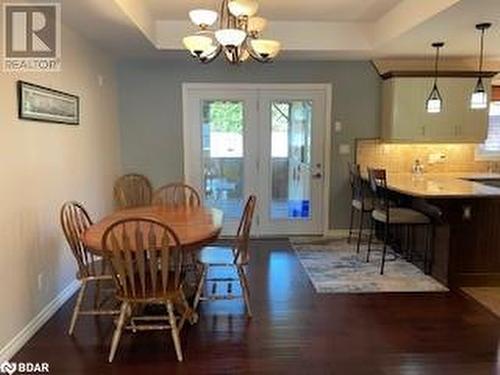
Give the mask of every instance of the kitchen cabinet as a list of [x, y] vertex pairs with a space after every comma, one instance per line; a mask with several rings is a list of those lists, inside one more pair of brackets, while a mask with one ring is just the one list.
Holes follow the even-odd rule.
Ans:
[[[382, 139], [386, 141], [399, 142], [442, 142], [481, 143], [486, 139], [488, 123], [488, 109], [474, 110], [470, 109], [469, 100], [477, 79], [472, 77], [443, 77], [438, 79], [438, 85], [443, 101], [441, 113], [426, 113], [426, 101], [432, 88], [434, 80], [432, 77], [394, 77], [383, 81], [382, 94]], [[489, 91], [491, 90], [490, 79], [484, 78], [485, 85]]]

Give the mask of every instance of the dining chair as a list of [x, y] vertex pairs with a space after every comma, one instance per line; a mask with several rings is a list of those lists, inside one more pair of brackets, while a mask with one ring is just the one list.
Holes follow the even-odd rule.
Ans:
[[[121, 302], [120, 315], [113, 336], [109, 356], [109, 362], [113, 361], [124, 328], [130, 328], [133, 332], [151, 330], [170, 330], [178, 361], [183, 361], [183, 357], [179, 335], [185, 321], [190, 315], [192, 311], [187, 303], [183, 290], [184, 274], [182, 266], [182, 249], [176, 233], [167, 225], [153, 219], [137, 218], [129, 218], [112, 223], [104, 232], [102, 246], [110, 257], [113, 274], [116, 287], [116, 298]], [[142, 310], [135, 308], [146, 305], [161, 305], [166, 307], [167, 315], [154, 316], [138, 315]], [[174, 303], [179, 303], [183, 310], [181, 319], [178, 323], [174, 311]]]
[[117, 179], [114, 185], [114, 199], [116, 208], [121, 209], [150, 205], [152, 198], [152, 186], [148, 178], [139, 174], [126, 174]]
[[[78, 266], [76, 277], [81, 284], [72, 316], [68, 333], [72, 336], [79, 315], [111, 315], [119, 313], [115, 310], [99, 309], [100, 291], [101, 281], [112, 281], [111, 275], [106, 273], [106, 261], [100, 257], [93, 254], [84, 244], [82, 240], [82, 236], [85, 231], [92, 223], [91, 219], [87, 212], [81, 204], [77, 202], [71, 201], [64, 204], [61, 209], [60, 214], [60, 220], [63, 232]], [[95, 283], [94, 308], [89, 310], [83, 310], [82, 306], [89, 283]]]
[[[250, 304], [250, 298], [249, 283], [246, 272], [246, 267], [249, 263], [250, 255], [249, 242], [253, 216], [256, 204], [256, 196], [251, 195], [246, 202], [233, 244], [231, 248], [213, 246], [204, 248], [200, 254], [198, 260], [201, 270], [201, 274], [193, 304], [193, 308], [195, 311], [200, 301], [243, 298], [245, 303], [247, 316], [251, 319], [252, 315]], [[207, 277], [210, 268], [232, 268], [236, 270], [237, 277]], [[241, 287], [242, 295], [233, 295], [233, 284], [236, 280]], [[226, 289], [227, 293], [223, 294], [217, 293], [218, 285], [222, 283], [226, 285]], [[205, 293], [205, 287], [207, 283], [211, 283], [211, 294]]]
[[358, 164], [348, 163], [349, 173], [349, 179], [351, 190], [351, 202], [350, 223], [348, 239], [348, 243], [351, 243], [353, 232], [355, 212], [359, 212], [359, 218], [358, 235], [356, 249], [357, 253], [359, 253], [364, 225], [365, 214], [370, 214], [373, 209], [372, 200], [367, 192], [361, 176], [360, 167]]
[[[432, 223], [429, 217], [419, 211], [409, 208], [396, 206], [394, 202], [389, 199], [387, 185], [387, 174], [385, 169], [374, 169], [368, 168], [370, 187], [373, 193], [373, 210], [371, 216], [371, 221], [366, 262], [368, 262], [371, 250], [372, 239], [375, 228], [375, 223], [377, 222], [383, 225], [383, 247], [380, 274], [384, 274], [384, 268], [389, 240], [390, 226], [405, 226], [408, 232], [414, 227], [419, 226], [425, 226], [427, 229], [427, 247], [424, 253], [424, 267], [427, 273], [428, 267], [428, 259], [430, 259], [431, 247], [432, 241], [430, 239], [432, 235], [433, 231]], [[406, 249], [411, 258], [411, 248]], [[408, 241], [407, 246], [411, 247]]]
[[159, 188], [154, 192], [153, 197], [153, 204], [172, 206], [186, 206], [197, 207], [201, 205], [201, 199], [199, 194], [195, 188], [187, 184], [183, 183], [170, 183]]

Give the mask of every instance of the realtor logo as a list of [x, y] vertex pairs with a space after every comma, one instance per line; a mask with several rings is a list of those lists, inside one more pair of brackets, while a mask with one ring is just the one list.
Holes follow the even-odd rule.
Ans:
[[21, 3], [6, 3], [3, 8], [4, 22], [4, 71], [60, 71], [60, 47], [61, 19], [60, 4]]

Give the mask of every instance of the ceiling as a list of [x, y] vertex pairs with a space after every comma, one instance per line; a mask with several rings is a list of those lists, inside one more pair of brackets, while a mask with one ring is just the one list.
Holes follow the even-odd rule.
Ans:
[[430, 44], [434, 41], [441, 40], [446, 42], [443, 52], [444, 56], [473, 56], [477, 54], [479, 49], [479, 34], [474, 27], [476, 23], [488, 21], [494, 24], [485, 36], [486, 46], [486, 54], [492, 57], [500, 57], [500, 0], [465, 0], [458, 3], [436, 16], [417, 26], [409, 32], [402, 35], [398, 38], [380, 48], [379, 53], [386, 56], [419, 56], [431, 53]]
[[[446, 44], [443, 54], [447, 57], [471, 59], [477, 57], [479, 36], [473, 27], [477, 22], [490, 21], [494, 23], [486, 38], [486, 49], [488, 57], [500, 61], [500, 0], [260, 0], [259, 14], [271, 20], [264, 36], [281, 40], [283, 48], [282, 59], [320, 60], [329, 59], [410, 59], [429, 58], [434, 55], [429, 43], [442, 39]], [[182, 37], [194, 31], [188, 20], [187, 13], [191, 9], [203, 7], [214, 8], [220, 3], [215, 0], [61, 0], [64, 23], [77, 30], [120, 57], [183, 59], [188, 58], [182, 47]]]
[[[339, 22], [362, 21], [375, 21], [402, 0], [306, 0], [261, 0], [259, 8], [259, 13], [273, 20], [302, 21], [332, 21]], [[182, 20], [186, 19], [188, 12], [193, 9], [202, 8], [218, 10], [220, 4], [220, 0], [187, 0], [177, 1], [155, 0], [144, 0], [153, 15], [155, 19], [163, 19]]]

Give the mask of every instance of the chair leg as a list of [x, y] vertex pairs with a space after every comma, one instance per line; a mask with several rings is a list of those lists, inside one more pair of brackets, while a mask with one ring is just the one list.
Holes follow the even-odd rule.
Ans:
[[77, 300], [75, 304], [70, 324], [70, 327], [68, 333], [69, 335], [73, 335], [74, 329], [76, 324], [83, 300], [85, 293], [87, 285], [87, 281], [82, 281], [80, 289], [78, 295]]
[[364, 210], [361, 210], [360, 213], [359, 230], [357, 244], [356, 252], [359, 254], [362, 235], [363, 230], [364, 218]]
[[196, 312], [200, 299], [202, 295], [208, 270], [208, 266], [204, 264], [203, 263], [203, 268], [201, 274], [197, 289], [193, 303], [193, 310]]
[[196, 250], [191, 250], [190, 253], [190, 261], [193, 268], [196, 280], [198, 280], [201, 275], [201, 273], [198, 266], [198, 262], [197, 255], [195, 251]]
[[182, 316], [180, 322], [179, 321], [178, 331], [181, 332], [186, 320], [190, 316], [189, 320], [190, 318], [193, 325], [197, 320], [197, 315], [195, 312], [191, 311], [191, 308], [188, 303], [184, 293], [181, 288], [181, 295], [180, 297], [183, 310]]
[[167, 301], [167, 304], [166, 302], [168, 312], [169, 320], [171, 328], [171, 334], [174, 344], [178, 361], [181, 362], [183, 361], [183, 357], [182, 352], [179, 336], [179, 333], [176, 322], [176, 317], [175, 317], [173, 305], [171, 301]]
[[366, 262], [369, 262], [369, 259], [371, 250], [371, 246], [373, 234], [375, 227], [375, 223], [373, 219], [370, 220], [370, 225], [368, 242], [367, 251]]
[[125, 321], [127, 315], [130, 310], [130, 305], [126, 302], [122, 302], [120, 310], [120, 314], [117, 325], [114, 332], [112, 340], [110, 352], [108, 360], [110, 364], [113, 361], [121, 336]]
[[383, 275], [384, 273], [385, 259], [388, 242], [389, 232], [389, 225], [388, 223], [384, 223], [385, 226], [384, 231], [384, 241], [382, 255], [381, 267], [380, 274]]
[[250, 305], [250, 300], [249, 285], [243, 266], [239, 265], [238, 264], [237, 268], [244, 299], [248, 318], [252, 318], [252, 313]]
[[355, 210], [353, 206], [351, 204], [350, 221], [349, 232], [348, 239], [347, 243], [351, 243], [353, 230], [354, 220], [354, 212]]

